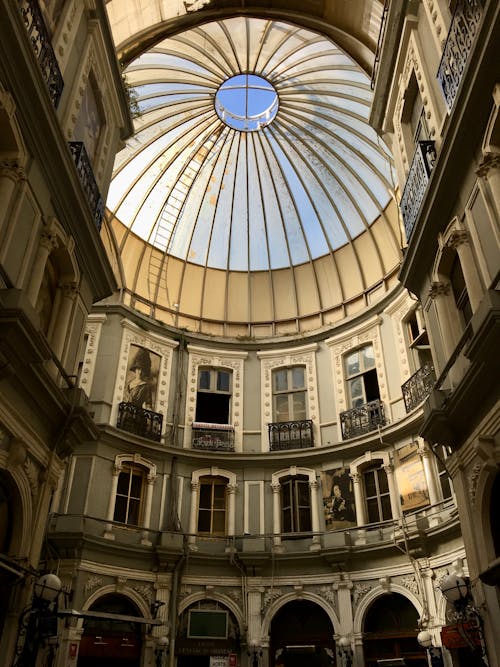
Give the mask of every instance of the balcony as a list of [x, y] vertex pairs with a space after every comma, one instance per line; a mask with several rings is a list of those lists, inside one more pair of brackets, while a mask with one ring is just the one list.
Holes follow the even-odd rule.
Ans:
[[381, 400], [377, 399], [361, 406], [345, 411], [340, 414], [342, 437], [345, 440], [363, 435], [377, 429], [377, 427], [385, 425], [386, 421], [384, 411], [384, 407]]
[[433, 366], [429, 364], [425, 364], [402, 385], [402, 392], [407, 413], [410, 412], [429, 396], [434, 386], [436, 380]]
[[162, 427], [163, 415], [146, 409], [140, 408], [131, 403], [121, 402], [118, 408], [118, 412], [117, 427], [123, 430], [136, 435], [156, 441], [160, 441], [161, 437]]
[[49, 95], [54, 107], [57, 108], [62, 92], [64, 84], [62, 75], [51, 43], [51, 39], [38, 3], [36, 0], [20, 0], [19, 5], [20, 11], [26, 27], [27, 32], [35, 54], [41, 69], [42, 75], [46, 83]]
[[406, 183], [403, 192], [400, 204], [405, 230], [407, 240], [409, 241], [421, 206], [423, 201], [430, 175], [436, 159], [436, 155], [434, 141], [419, 141], [416, 148], [409, 171]]
[[219, 451], [234, 451], [234, 427], [228, 424], [224, 424], [201, 422], [193, 422], [192, 427], [192, 449]]
[[299, 421], [294, 421], [271, 423], [268, 424], [269, 439], [270, 450], [273, 451], [287, 450], [314, 447], [313, 428], [312, 420], [301, 420]]
[[104, 211], [104, 203], [95, 179], [92, 167], [86, 151], [83, 142], [72, 141], [68, 144], [75, 163], [81, 184], [86, 196], [97, 229], [100, 230]]
[[483, 0], [458, 0], [452, 19], [449, 31], [438, 70], [437, 77], [449, 111], [452, 108], [466, 67], [467, 60], [475, 39], [483, 13]]

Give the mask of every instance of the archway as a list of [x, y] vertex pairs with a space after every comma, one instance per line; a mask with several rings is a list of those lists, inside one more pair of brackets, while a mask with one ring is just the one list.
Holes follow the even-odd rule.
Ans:
[[95, 612], [97, 617], [90, 617], [85, 620], [83, 634], [80, 645], [77, 667], [141, 667], [142, 637], [140, 624], [124, 618], [139, 616], [139, 610], [127, 597], [117, 594], [109, 594], [101, 597], [91, 606], [90, 611]]
[[395, 593], [389, 593], [381, 596], [374, 601], [369, 608], [364, 621], [364, 647], [365, 667], [378, 667], [378, 661], [397, 658], [402, 659], [407, 667], [428, 667], [426, 652], [419, 644], [417, 640], [418, 628], [418, 612], [409, 600], [402, 595]]
[[321, 667], [335, 665], [335, 647], [333, 638], [334, 630], [328, 615], [319, 605], [307, 600], [294, 600], [281, 607], [274, 617], [271, 623], [270, 642], [270, 667]]

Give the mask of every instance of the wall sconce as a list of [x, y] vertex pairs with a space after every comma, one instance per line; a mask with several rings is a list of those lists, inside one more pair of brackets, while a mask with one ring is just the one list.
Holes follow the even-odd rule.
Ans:
[[431, 633], [427, 630], [422, 630], [418, 633], [417, 638], [417, 640], [420, 645], [421, 646], [426, 649], [429, 649], [432, 645], [432, 637]]
[[31, 604], [22, 613], [19, 620], [19, 628], [15, 655], [13, 667], [30, 667], [36, 664], [37, 655], [40, 648], [49, 646], [49, 656], [46, 662], [47, 665], [52, 665], [55, 650], [57, 646], [57, 625], [58, 599], [62, 589], [62, 583], [57, 575], [50, 573], [39, 577], [35, 583]]
[[483, 661], [485, 665], [489, 665], [485, 648], [483, 629], [483, 624], [479, 609], [473, 603], [469, 580], [455, 574], [448, 574], [440, 580], [439, 585], [441, 592], [447, 601], [453, 605], [453, 611], [447, 615], [455, 623], [460, 634], [467, 644], [472, 653], [477, 656]]
[[256, 641], [252, 641], [248, 650], [247, 649], [247, 654], [251, 660], [251, 667], [258, 667], [259, 663], [259, 659], [262, 655], [262, 650], [259, 645]]
[[157, 641], [157, 645], [155, 649], [155, 661], [156, 667], [163, 667], [164, 657], [168, 652], [169, 642], [169, 638], [166, 636], [160, 636]]
[[353, 652], [350, 639], [346, 636], [341, 636], [337, 644], [338, 654], [344, 665], [344, 667], [351, 667], [353, 658]]

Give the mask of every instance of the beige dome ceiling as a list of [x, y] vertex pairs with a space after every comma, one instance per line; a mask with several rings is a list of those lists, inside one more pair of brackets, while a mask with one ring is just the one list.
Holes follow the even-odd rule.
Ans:
[[205, 23], [166, 38], [130, 63], [126, 75], [137, 99], [139, 114], [135, 123], [135, 135], [118, 156], [107, 203], [109, 223], [103, 235], [117, 263], [131, 305], [168, 324], [216, 335], [264, 336], [308, 331], [332, 324], [366, 306], [369, 301], [383, 295], [393, 282], [399, 259], [399, 219], [392, 195], [393, 177], [388, 149], [367, 124], [371, 98], [369, 79], [355, 61], [324, 35], [281, 21], [242, 16]]

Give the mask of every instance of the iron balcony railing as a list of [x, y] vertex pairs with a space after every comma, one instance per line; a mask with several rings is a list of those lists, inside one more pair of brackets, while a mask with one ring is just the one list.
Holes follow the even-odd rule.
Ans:
[[466, 68], [466, 64], [476, 36], [483, 12], [484, 0], [458, 0], [452, 19], [437, 74], [438, 80], [449, 111], [451, 110]]
[[409, 241], [421, 206], [423, 201], [430, 175], [436, 159], [435, 145], [434, 141], [418, 141], [401, 199], [400, 206], [407, 240]]
[[234, 426], [227, 424], [221, 424], [201, 422], [193, 422], [192, 429], [192, 448], [201, 450], [224, 451], [234, 451]]
[[64, 84], [63, 78], [52, 46], [49, 32], [47, 29], [39, 4], [36, 0], [18, 0], [18, 4], [35, 54], [41, 69], [52, 102], [55, 108], [57, 108], [62, 92]]
[[117, 427], [128, 432], [159, 442], [161, 438], [163, 415], [150, 410], [144, 409], [137, 406], [132, 403], [120, 402], [118, 409]]
[[386, 422], [383, 403], [378, 398], [361, 406], [342, 412], [340, 415], [342, 434], [343, 440], [363, 435], [377, 429], [378, 426], [383, 426]]
[[86, 195], [97, 229], [100, 230], [104, 211], [104, 203], [94, 176], [94, 173], [83, 142], [75, 141], [70, 141], [69, 147], [76, 166], [82, 187]]
[[273, 451], [314, 447], [313, 428], [313, 424], [312, 420], [297, 420], [295, 421], [269, 423], [268, 426], [270, 450]]
[[430, 364], [425, 364], [402, 385], [402, 392], [407, 414], [411, 411], [430, 395], [436, 380], [433, 366]]

